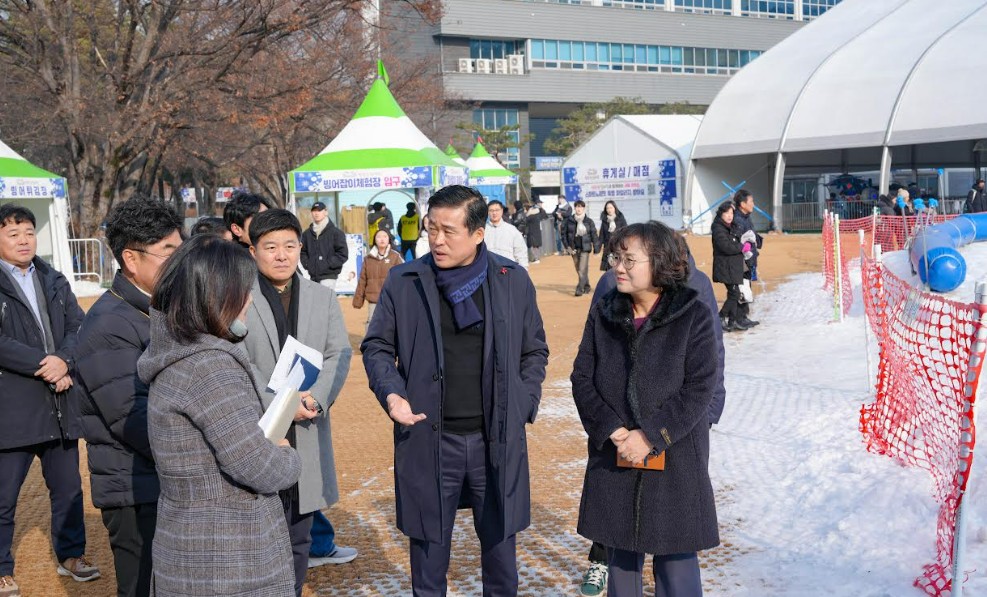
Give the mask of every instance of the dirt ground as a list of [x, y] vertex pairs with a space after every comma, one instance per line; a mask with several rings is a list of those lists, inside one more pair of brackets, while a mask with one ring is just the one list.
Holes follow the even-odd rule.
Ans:
[[[521, 594], [530, 596], [578, 594], [578, 581], [584, 569], [589, 543], [575, 533], [585, 454], [585, 436], [574, 415], [568, 379], [590, 301], [588, 296], [574, 298], [575, 275], [570, 257], [550, 255], [531, 267], [551, 353], [539, 419], [528, 431], [532, 487], [532, 526], [517, 538]], [[341, 500], [326, 513], [336, 528], [338, 543], [359, 548], [360, 556], [351, 564], [310, 569], [305, 596], [398, 595], [409, 594], [407, 540], [394, 527], [391, 423], [367, 389], [367, 380], [357, 348], [363, 332], [367, 309], [353, 310], [349, 297], [341, 300], [354, 355], [348, 380], [331, 412]], [[89, 497], [88, 472], [83, 451], [82, 470], [89, 555], [101, 567], [103, 578], [83, 584], [58, 576], [49, 540], [49, 503], [37, 461], [22, 490], [17, 512], [14, 542], [15, 576], [25, 596], [114, 596], [115, 581], [106, 531]], [[819, 235], [768, 235], [760, 261], [761, 293], [795, 272], [820, 271], [821, 243]], [[450, 595], [480, 595], [479, 551], [468, 512], [461, 511], [457, 520], [450, 577]], [[701, 555], [706, 589], [725, 588], [728, 576], [716, 572], [738, 552], [731, 542], [732, 529], [721, 529], [722, 546]], [[689, 237], [689, 243], [699, 268], [710, 275], [712, 262], [709, 236]], [[591, 261], [591, 282], [599, 279], [599, 256]], [[716, 499], [729, 500], [729, 488], [721, 488]], [[722, 285], [714, 286], [719, 300], [725, 296]]]

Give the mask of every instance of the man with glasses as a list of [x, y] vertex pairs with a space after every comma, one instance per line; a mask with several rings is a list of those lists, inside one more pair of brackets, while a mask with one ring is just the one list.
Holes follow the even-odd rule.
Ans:
[[168, 204], [141, 197], [135, 197], [117, 206], [107, 218], [106, 236], [119, 267], [110, 289], [99, 298], [89, 311], [80, 329], [77, 366], [78, 378], [85, 397], [80, 401], [81, 421], [86, 442], [93, 504], [100, 509], [114, 558], [118, 596], [149, 596], [152, 570], [151, 551], [156, 523], [159, 482], [148, 438], [147, 421], [148, 386], [137, 376], [137, 361], [150, 343], [150, 299], [158, 273], [164, 263], [182, 242], [182, 219]]

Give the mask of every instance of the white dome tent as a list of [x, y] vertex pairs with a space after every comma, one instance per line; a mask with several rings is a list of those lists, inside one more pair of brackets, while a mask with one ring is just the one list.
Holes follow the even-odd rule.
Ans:
[[981, 167], [976, 142], [987, 137], [987, 83], [982, 74], [987, 66], [987, 54], [982, 51], [982, 33], [987, 26], [987, 0], [846, 0], [765, 53], [728, 81], [707, 112], [696, 139], [687, 192], [694, 204], [714, 202], [724, 194], [724, 185], [745, 181], [764, 208], [773, 212], [776, 226], [782, 229], [782, 185], [785, 175], [879, 170], [881, 192], [887, 192], [893, 168]]

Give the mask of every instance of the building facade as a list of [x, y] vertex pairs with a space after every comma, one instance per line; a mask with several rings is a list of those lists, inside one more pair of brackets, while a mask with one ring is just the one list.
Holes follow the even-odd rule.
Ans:
[[388, 31], [388, 19], [406, 19], [395, 28], [408, 37], [404, 52], [430, 55], [441, 68], [445, 98], [466, 107], [458, 116], [491, 129], [506, 125], [520, 124], [519, 135], [533, 134], [531, 143], [500, 158], [508, 168], [534, 168], [537, 157], [547, 156], [542, 146], [560, 120], [585, 103], [605, 102], [616, 97], [639, 98], [653, 105], [681, 102], [707, 106], [730, 76], [777, 43], [836, 4], [841, 0], [445, 0], [442, 18], [438, 24], [411, 26], [412, 15], [382, 14], [383, 30]]

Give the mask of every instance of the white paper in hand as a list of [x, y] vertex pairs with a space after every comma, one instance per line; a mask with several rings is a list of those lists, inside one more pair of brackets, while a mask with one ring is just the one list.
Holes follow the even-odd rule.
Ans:
[[298, 387], [304, 379], [304, 370], [301, 363], [297, 363], [289, 373], [285, 382], [266, 411], [260, 419], [258, 423], [264, 433], [265, 437], [275, 444], [285, 437], [300, 403], [298, 395]]
[[[286, 383], [289, 375], [296, 365], [304, 361], [308, 368], [317, 371], [321, 370], [323, 363], [323, 356], [320, 351], [303, 344], [289, 334], [280, 352], [279, 357], [268, 384], [268, 389], [278, 393]], [[301, 382], [295, 389], [308, 389]], [[305, 381], [305, 371], [303, 367], [302, 378]]]

